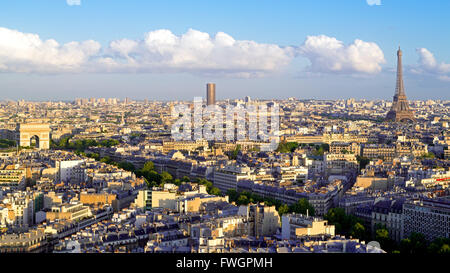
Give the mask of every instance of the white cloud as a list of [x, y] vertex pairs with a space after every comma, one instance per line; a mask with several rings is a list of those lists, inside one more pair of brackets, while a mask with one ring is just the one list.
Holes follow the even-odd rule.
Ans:
[[366, 0], [367, 4], [371, 6], [376, 5], [381, 5], [381, 0]]
[[111, 42], [108, 51], [116, 62], [114, 65], [146, 71], [150, 70], [165, 71], [186, 71], [208, 73], [251, 75], [256, 76], [277, 71], [289, 64], [293, 57], [291, 48], [282, 48], [278, 45], [257, 43], [253, 41], [237, 41], [227, 34], [220, 32], [213, 37], [206, 33], [191, 29], [182, 35], [178, 36], [166, 29], [148, 32], [142, 41], [124, 40]]
[[62, 45], [52, 39], [42, 41], [39, 36], [35, 34], [23, 33], [18, 31], [0, 27], [0, 71], [7, 72], [39, 72], [48, 73], [70, 71], [77, 71], [88, 62], [91, 57], [96, 55], [100, 51], [101, 45], [97, 42], [91, 40], [82, 42], [72, 42]]
[[347, 46], [341, 41], [340, 41], [335, 38], [322, 35], [318, 36], [308, 36], [305, 42], [299, 49], [299, 54], [309, 59], [311, 66], [307, 69], [311, 72], [320, 73], [365, 74], [375, 74], [381, 71], [381, 64], [385, 63], [384, 54], [377, 44], [370, 42], [365, 42], [358, 39], [354, 41], [354, 43]]
[[100, 44], [93, 40], [60, 44], [53, 39], [43, 40], [37, 35], [0, 27], [0, 72], [29, 73], [64, 73], [97, 72], [104, 73], [111, 72], [132, 73], [153, 72], [172, 73], [176, 72], [220, 76], [247, 77], [259, 77], [279, 72], [288, 66], [295, 57], [300, 55], [309, 59], [311, 63], [307, 70], [313, 73], [328, 73], [368, 75], [381, 72], [381, 64], [385, 62], [383, 53], [377, 44], [358, 40], [348, 46], [335, 38], [324, 36], [308, 36], [303, 45], [296, 49], [272, 44], [266, 44], [245, 40], [237, 40], [222, 31], [212, 36], [207, 33], [191, 29], [181, 35], [176, 35], [169, 30], [163, 29], [147, 32], [141, 40], [123, 39], [111, 41], [108, 46], [102, 48]]
[[81, 5], [81, 0], [66, 0], [67, 4], [71, 6], [77, 5], [77, 6]]
[[422, 74], [431, 75], [436, 77], [441, 80], [446, 81], [450, 81], [450, 64], [444, 63], [445, 62], [438, 63], [432, 52], [425, 48], [419, 48], [415, 50], [419, 56], [419, 61], [418, 65], [410, 69], [410, 71], [416, 74]]
[[271, 73], [277, 72], [289, 64], [294, 56], [292, 48], [283, 48], [278, 45], [236, 40], [227, 34], [220, 32], [213, 37], [206, 33], [190, 29], [185, 34], [178, 36], [167, 30], [158, 30], [147, 33], [143, 40], [136, 40], [124, 39], [112, 41], [107, 48], [102, 49], [99, 43], [95, 41], [73, 42], [62, 45], [52, 39], [44, 41], [36, 34], [23, 33], [18, 31], [0, 27], [0, 71], [7, 72], [31, 72], [44, 73], [77, 72], [177, 72], [202, 73], [220, 75], [230, 75], [242, 77], [262, 76]]

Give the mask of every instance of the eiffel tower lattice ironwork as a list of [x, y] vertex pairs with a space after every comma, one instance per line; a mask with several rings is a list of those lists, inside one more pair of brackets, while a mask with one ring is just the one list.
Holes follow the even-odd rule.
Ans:
[[409, 104], [405, 92], [404, 87], [402, 65], [402, 52], [400, 48], [397, 52], [398, 59], [397, 74], [396, 91], [393, 99], [393, 103], [391, 108], [386, 117], [386, 121], [405, 122], [412, 122], [416, 121], [413, 111], [409, 108]]

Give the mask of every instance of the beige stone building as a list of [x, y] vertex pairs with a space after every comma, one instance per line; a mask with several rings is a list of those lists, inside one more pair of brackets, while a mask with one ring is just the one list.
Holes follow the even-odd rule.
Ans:
[[248, 223], [248, 236], [260, 237], [271, 236], [276, 235], [277, 230], [280, 226], [280, 219], [279, 215], [274, 206], [266, 206], [263, 202], [258, 204], [250, 204], [247, 206], [240, 206], [239, 211], [240, 215], [246, 216]]
[[16, 129], [17, 135], [17, 139], [21, 147], [32, 147], [34, 144], [36, 148], [41, 149], [50, 149], [50, 129], [49, 124], [33, 123], [28, 124], [18, 124]]
[[311, 217], [307, 215], [299, 214], [291, 213], [293, 214], [287, 214], [282, 216], [282, 239], [287, 240], [293, 240], [298, 239], [302, 237], [312, 237], [325, 235], [326, 236], [335, 236], [335, 225], [328, 225], [327, 221], [320, 218], [315, 217]]

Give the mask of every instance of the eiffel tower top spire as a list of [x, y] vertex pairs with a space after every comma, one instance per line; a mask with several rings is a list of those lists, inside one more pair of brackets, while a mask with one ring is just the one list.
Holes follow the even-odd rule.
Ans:
[[406, 96], [404, 88], [403, 76], [402, 63], [402, 52], [399, 45], [399, 48], [397, 52], [398, 59], [397, 72], [397, 78], [396, 89], [396, 93], [395, 93], [397, 97], [402, 96]]

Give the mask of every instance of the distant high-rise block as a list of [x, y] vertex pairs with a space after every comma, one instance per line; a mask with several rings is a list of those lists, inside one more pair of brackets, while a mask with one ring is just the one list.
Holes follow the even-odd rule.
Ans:
[[207, 105], [214, 105], [216, 102], [215, 95], [215, 84], [213, 83], [207, 83]]

